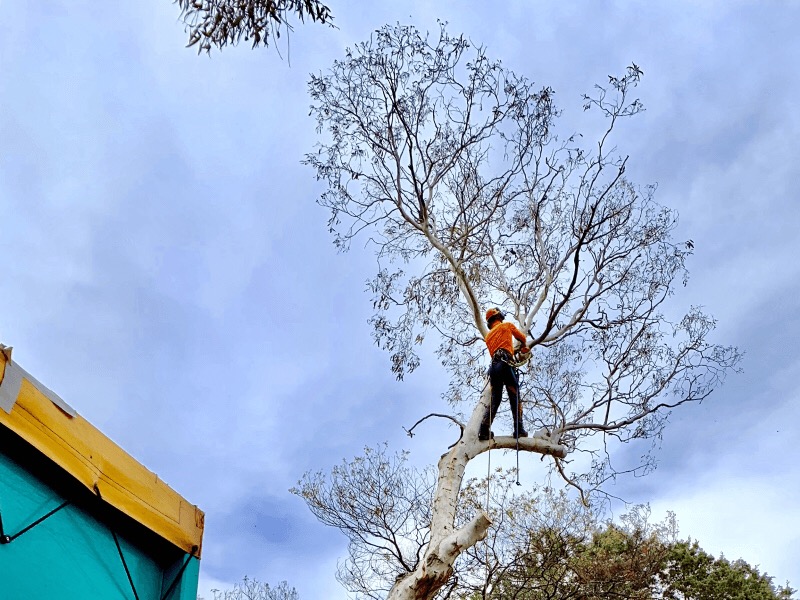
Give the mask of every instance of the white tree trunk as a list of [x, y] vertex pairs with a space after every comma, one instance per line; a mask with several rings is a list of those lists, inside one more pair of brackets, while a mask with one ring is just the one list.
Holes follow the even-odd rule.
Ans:
[[[456, 507], [465, 469], [469, 461], [478, 455], [492, 449], [512, 449], [517, 447], [517, 440], [510, 436], [498, 437], [488, 441], [478, 441], [478, 431], [484, 412], [490, 401], [491, 389], [487, 386], [469, 421], [462, 437], [438, 462], [438, 476], [437, 487], [433, 502], [433, 511], [431, 525], [431, 538], [423, 558], [414, 571], [399, 578], [390, 591], [387, 600], [427, 600], [433, 598], [438, 590], [446, 583], [452, 574], [454, 562], [461, 553], [486, 537], [491, 521], [486, 513], [482, 511], [459, 529], [455, 528]], [[566, 448], [548, 437], [535, 436], [531, 438], [522, 438], [518, 441], [520, 450], [556, 456], [562, 458], [566, 456]]]

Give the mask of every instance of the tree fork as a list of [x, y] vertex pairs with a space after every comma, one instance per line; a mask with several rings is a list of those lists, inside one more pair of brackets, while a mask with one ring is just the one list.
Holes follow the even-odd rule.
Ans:
[[466, 467], [470, 460], [482, 453], [494, 449], [515, 449], [519, 441], [519, 450], [564, 458], [567, 454], [566, 447], [542, 436], [516, 439], [511, 436], [502, 436], [481, 442], [477, 435], [480, 423], [491, 399], [491, 386], [487, 385], [461, 437], [449, 451], [442, 455], [438, 463], [438, 476], [431, 523], [431, 539], [424, 556], [415, 570], [399, 578], [390, 592], [386, 600], [429, 600], [446, 583], [452, 574], [455, 561], [462, 552], [485, 539], [492, 521], [483, 509], [461, 528], [455, 529], [456, 509]]

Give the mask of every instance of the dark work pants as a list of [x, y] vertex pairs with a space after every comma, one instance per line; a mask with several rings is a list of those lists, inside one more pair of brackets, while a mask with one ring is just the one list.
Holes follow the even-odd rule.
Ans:
[[525, 428], [522, 425], [522, 407], [519, 398], [519, 382], [516, 369], [496, 357], [492, 362], [488, 372], [492, 389], [491, 400], [491, 405], [485, 412], [480, 427], [480, 433], [487, 436], [502, 399], [503, 387], [505, 387], [509, 398], [514, 425], [514, 433]]

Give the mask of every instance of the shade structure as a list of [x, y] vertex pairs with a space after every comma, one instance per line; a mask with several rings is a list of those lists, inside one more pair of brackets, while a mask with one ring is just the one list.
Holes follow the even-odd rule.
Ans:
[[0, 591], [0, 597], [10, 600], [57, 598], [64, 600], [82, 600], [87, 598], [122, 599], [195, 600], [205, 514], [158, 478], [11, 359], [10, 349], [0, 346]]

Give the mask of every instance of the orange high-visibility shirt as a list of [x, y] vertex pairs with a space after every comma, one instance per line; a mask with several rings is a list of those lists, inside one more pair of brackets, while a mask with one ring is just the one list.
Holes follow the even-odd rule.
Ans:
[[491, 357], [500, 348], [507, 350], [512, 356], [514, 352], [513, 343], [513, 338], [517, 339], [526, 345], [526, 337], [513, 323], [507, 322], [501, 322], [494, 325], [487, 335], [485, 339]]

